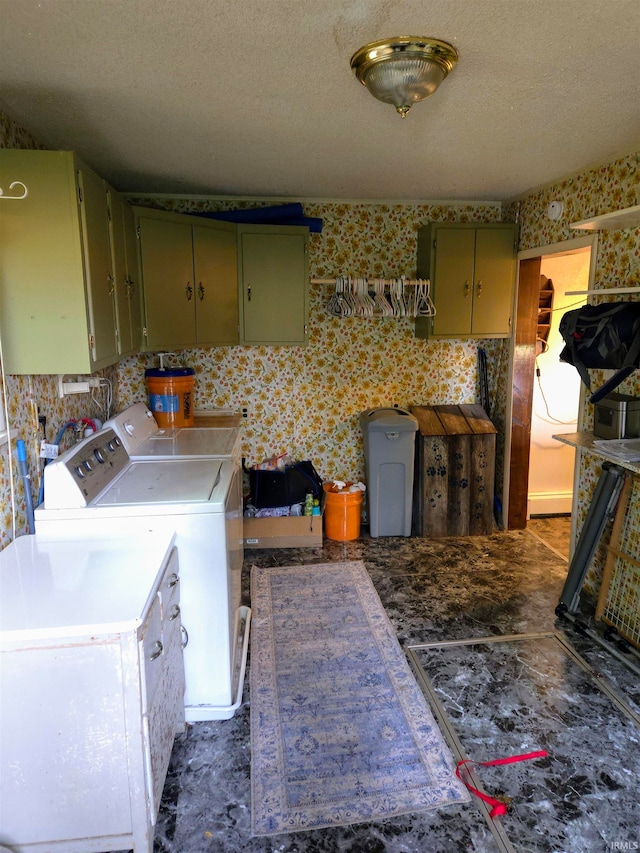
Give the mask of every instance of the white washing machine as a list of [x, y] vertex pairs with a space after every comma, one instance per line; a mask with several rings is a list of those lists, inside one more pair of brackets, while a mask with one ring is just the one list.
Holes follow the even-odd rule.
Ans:
[[105, 423], [103, 427], [113, 429], [122, 442], [131, 459], [167, 459], [183, 457], [202, 458], [233, 458], [240, 464], [241, 442], [241, 435], [239, 427], [188, 427], [165, 429], [159, 427], [152, 413], [144, 403], [135, 403]]
[[243, 556], [241, 469], [234, 459], [190, 458], [131, 460], [123, 443], [112, 429], [103, 429], [89, 436], [46, 466], [44, 477], [44, 505], [35, 510], [36, 532], [64, 538], [124, 534], [150, 529], [175, 530], [182, 577], [182, 616], [188, 639], [184, 652], [186, 686], [184, 711], [188, 722], [231, 718], [241, 703], [249, 635], [250, 609], [241, 605], [241, 576]]

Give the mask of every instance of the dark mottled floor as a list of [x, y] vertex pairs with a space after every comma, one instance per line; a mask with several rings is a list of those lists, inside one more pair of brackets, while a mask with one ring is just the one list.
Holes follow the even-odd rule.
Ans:
[[560, 515], [558, 516], [539, 516], [530, 518], [527, 522], [527, 530], [534, 535], [539, 537], [546, 542], [549, 546], [557, 551], [568, 560], [570, 553], [570, 539], [571, 517], [568, 515]]
[[[591, 641], [557, 622], [554, 612], [567, 572], [567, 561], [531, 532], [521, 531], [464, 539], [364, 538], [352, 543], [325, 542], [324, 548], [247, 551], [245, 560], [244, 595], [248, 604], [250, 565], [292, 565], [363, 559], [402, 644], [424, 673], [466, 753], [478, 761], [535, 749], [548, 749], [549, 758], [500, 768], [479, 768], [481, 782], [490, 791], [502, 790], [514, 797], [510, 813], [500, 821], [504, 836], [495, 837], [475, 799], [471, 804], [392, 820], [267, 838], [250, 838], [250, 768], [249, 685], [246, 677], [243, 706], [231, 721], [193, 724], [176, 742], [156, 830], [155, 853], [272, 853], [333, 853], [449, 853], [505, 850], [574, 853], [640, 848], [640, 809], [636, 785], [640, 774], [640, 730], [597, 685], [599, 681], [613, 686], [640, 713], [638, 676]], [[528, 634], [550, 631], [551, 637], [423, 648], [434, 642]], [[557, 630], [602, 675], [594, 681], [552, 633]]]

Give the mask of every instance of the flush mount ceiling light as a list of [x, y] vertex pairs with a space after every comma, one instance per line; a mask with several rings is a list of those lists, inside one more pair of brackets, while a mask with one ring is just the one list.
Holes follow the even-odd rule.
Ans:
[[450, 44], [433, 38], [410, 36], [402, 36], [370, 43], [362, 47], [352, 56], [350, 64], [359, 81], [379, 100], [394, 105], [398, 113], [404, 118], [412, 105], [434, 93], [442, 81], [454, 67], [458, 59], [458, 53]]

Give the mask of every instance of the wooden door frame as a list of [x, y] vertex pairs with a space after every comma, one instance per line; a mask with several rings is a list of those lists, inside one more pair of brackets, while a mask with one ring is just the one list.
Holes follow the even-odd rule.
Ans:
[[[513, 420], [516, 415], [521, 424], [520, 429], [522, 433], [529, 432], [531, 423], [533, 382], [530, 383], [530, 389], [517, 386], [518, 369], [522, 372], [525, 363], [530, 363], [531, 378], [534, 372], [536, 327], [528, 314], [532, 298], [530, 283], [523, 274], [521, 286], [521, 263], [529, 260], [554, 255], [570, 254], [586, 247], [591, 248], [588, 289], [594, 289], [598, 235], [594, 232], [587, 235], [544, 246], [521, 251], [517, 254], [518, 266], [513, 309], [514, 325], [509, 343], [509, 352], [507, 381], [507, 396], [505, 418], [505, 442], [503, 472], [502, 510], [505, 529], [521, 529], [526, 526], [526, 510], [528, 475], [529, 445], [524, 446], [522, 438], [514, 440]], [[512, 471], [519, 471], [520, 487], [516, 494], [511, 487]], [[579, 410], [584, 411], [584, 387], [581, 387]], [[518, 314], [519, 304], [522, 317]], [[574, 510], [576, 496], [574, 491]], [[517, 399], [514, 406], [514, 395]], [[524, 493], [524, 509], [522, 503]]]

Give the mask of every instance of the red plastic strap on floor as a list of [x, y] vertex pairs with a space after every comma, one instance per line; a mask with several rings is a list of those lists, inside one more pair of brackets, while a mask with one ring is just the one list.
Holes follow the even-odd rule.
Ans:
[[507, 814], [508, 809], [506, 803], [502, 800], [487, 795], [480, 791], [463, 778], [462, 772], [466, 765], [473, 764], [477, 766], [496, 766], [544, 757], [548, 755], [547, 751], [541, 750], [484, 762], [475, 762], [470, 759], [461, 760], [457, 763], [456, 770], [456, 775], [471, 792], [492, 807], [490, 811], [490, 817], [493, 818]]

